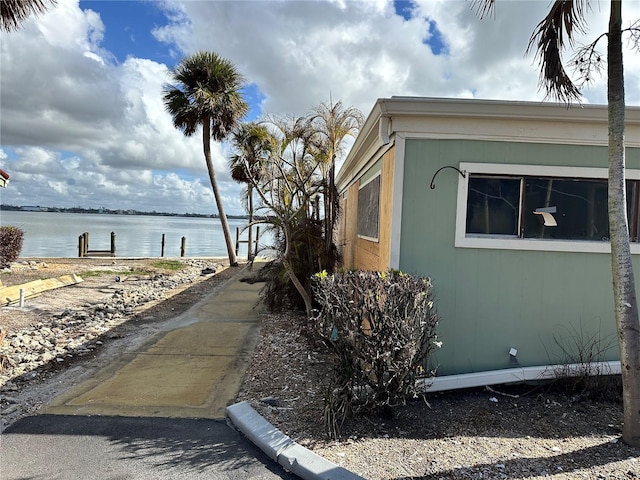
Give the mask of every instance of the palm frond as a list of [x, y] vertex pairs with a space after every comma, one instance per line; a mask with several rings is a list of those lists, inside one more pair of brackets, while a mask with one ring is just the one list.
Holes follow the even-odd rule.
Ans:
[[472, 9], [474, 9], [477, 15], [481, 20], [489, 16], [493, 17], [495, 13], [495, 0], [473, 0], [471, 3]]
[[313, 112], [310, 119], [313, 129], [317, 134], [312, 143], [317, 153], [325, 154], [325, 163], [331, 163], [344, 152], [344, 139], [349, 136], [355, 136], [359, 130], [364, 121], [362, 113], [354, 107], [345, 108], [340, 100], [336, 103], [323, 103], [313, 108]]
[[201, 51], [182, 59], [171, 74], [174, 85], [166, 87], [164, 95], [165, 108], [173, 117], [174, 125], [188, 135], [192, 135], [204, 120], [211, 121], [211, 137], [218, 141], [223, 140], [246, 114], [249, 106], [244, 100], [240, 91], [244, 82], [244, 78], [230, 61], [213, 52]]
[[196, 108], [189, 100], [182, 90], [172, 86], [166, 86], [164, 92], [163, 99], [166, 111], [172, 116], [174, 127], [182, 131], [187, 136], [191, 136], [196, 132], [201, 120]]
[[48, 6], [55, 6], [58, 0], [0, 0], [0, 30], [8, 32], [18, 30], [22, 24], [29, 16], [42, 14], [47, 11]]
[[585, 11], [588, 6], [588, 0], [556, 0], [545, 18], [538, 24], [531, 37], [527, 49], [527, 54], [535, 47], [537, 51], [536, 56], [540, 64], [540, 85], [547, 94], [563, 102], [568, 103], [581, 100], [581, 91], [575, 84], [564, 68], [562, 53], [565, 46], [573, 46], [576, 33], [585, 33]]

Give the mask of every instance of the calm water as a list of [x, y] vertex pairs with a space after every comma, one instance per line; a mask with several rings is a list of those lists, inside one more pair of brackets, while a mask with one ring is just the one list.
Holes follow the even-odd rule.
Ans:
[[[89, 249], [94, 250], [108, 250], [110, 246], [110, 237], [112, 230], [116, 235], [116, 256], [121, 257], [160, 257], [162, 234], [165, 233], [165, 257], [180, 257], [181, 237], [186, 237], [186, 257], [227, 257], [227, 252], [219, 219], [132, 215], [84, 214], [11, 211], [0, 211], [0, 224], [19, 227], [25, 232], [21, 257], [78, 257], [78, 237], [84, 232], [89, 232], [90, 236]], [[236, 228], [245, 226], [246, 221], [230, 219], [229, 224], [235, 246]], [[239, 257], [247, 256], [247, 243], [240, 244]], [[268, 236], [261, 238], [260, 244], [271, 243]], [[246, 239], [246, 231], [242, 238]]]

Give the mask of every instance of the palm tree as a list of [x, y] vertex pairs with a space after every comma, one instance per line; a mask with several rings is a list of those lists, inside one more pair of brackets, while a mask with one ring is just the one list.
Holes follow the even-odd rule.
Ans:
[[275, 265], [276, 273], [266, 286], [265, 300], [272, 309], [289, 302], [285, 298], [293, 299], [291, 285], [303, 303], [308, 316], [311, 314], [312, 302], [310, 287], [310, 277], [322, 267], [317, 260], [317, 244], [322, 244], [322, 229], [313, 230], [313, 222], [309, 217], [312, 201], [322, 188], [318, 170], [317, 158], [312, 154], [310, 140], [314, 135], [307, 117], [271, 117], [262, 124], [267, 129], [270, 143], [268, 155], [257, 173], [248, 177], [261, 201], [261, 208], [266, 212], [265, 221], [274, 229], [279, 261], [284, 271], [278, 271], [280, 265]]
[[202, 134], [204, 155], [226, 243], [230, 265], [237, 266], [235, 251], [217, 182], [211, 156], [211, 138], [220, 142], [228, 136], [248, 110], [248, 105], [244, 100], [240, 91], [244, 79], [232, 63], [213, 52], [198, 52], [182, 59], [171, 74], [174, 85], [167, 85], [164, 90], [164, 102], [166, 110], [172, 115], [174, 126], [182, 131], [187, 136], [192, 136], [202, 125]]
[[263, 168], [264, 162], [268, 161], [275, 149], [274, 140], [265, 126], [252, 122], [240, 124], [232, 133], [232, 143], [236, 151], [230, 158], [229, 165], [232, 177], [236, 181], [247, 185], [243, 198], [249, 216], [248, 249], [248, 261], [252, 260], [253, 228], [254, 217], [253, 194], [253, 184]]
[[339, 204], [337, 191], [335, 185], [335, 163], [337, 158], [344, 153], [344, 141], [347, 136], [355, 136], [363, 124], [363, 114], [354, 107], [345, 108], [340, 100], [335, 104], [330, 100], [329, 104], [323, 103], [313, 109], [311, 120], [317, 134], [317, 142], [316, 146], [322, 158], [323, 174], [326, 185], [324, 192], [325, 244], [326, 253], [329, 254], [333, 244], [333, 232], [336, 223]]
[[[626, 29], [622, 28], [621, 0], [611, 0], [608, 30], [589, 45], [578, 49], [571, 63], [576, 69], [579, 81], [586, 85], [600, 69], [605, 57], [607, 65], [608, 132], [608, 201], [614, 305], [619, 344], [623, 387], [623, 409], [624, 421], [622, 438], [626, 443], [636, 447], [640, 447], [640, 325], [634, 275], [632, 267], [626, 206], [625, 175], [625, 101], [622, 44], [622, 33], [629, 33], [635, 46], [639, 47], [640, 29], [640, 20]], [[580, 89], [564, 68], [562, 54], [566, 45], [573, 46], [575, 31], [583, 33], [585, 29], [585, 12], [588, 7], [588, 0], [555, 0], [552, 4], [549, 13], [537, 26], [530, 39], [528, 51], [535, 46], [541, 69], [540, 84], [548, 94], [567, 104], [581, 99]], [[495, 0], [480, 1], [479, 11], [481, 16], [492, 12]], [[607, 57], [598, 53], [597, 46], [600, 39], [607, 37]]]
[[14, 30], [18, 30], [26, 19], [30, 16], [44, 13], [47, 9], [47, 4], [55, 5], [58, 0], [2, 0], [0, 3], [0, 29], [8, 32]]

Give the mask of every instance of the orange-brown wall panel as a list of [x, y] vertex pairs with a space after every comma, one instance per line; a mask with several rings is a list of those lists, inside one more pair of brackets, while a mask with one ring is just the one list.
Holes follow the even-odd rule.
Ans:
[[343, 257], [343, 264], [345, 268], [355, 268], [365, 270], [375, 270], [386, 271], [389, 267], [391, 232], [391, 217], [393, 190], [394, 149], [392, 148], [383, 156], [381, 171], [380, 211], [379, 226], [379, 237], [377, 242], [367, 240], [357, 237], [357, 210], [359, 186], [359, 182], [355, 183], [348, 189], [346, 199], [342, 198], [343, 216], [343, 226], [339, 234], [339, 244]]

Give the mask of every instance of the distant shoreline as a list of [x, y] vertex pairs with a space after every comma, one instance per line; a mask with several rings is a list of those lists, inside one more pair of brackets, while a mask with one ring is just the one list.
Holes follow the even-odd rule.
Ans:
[[[41, 213], [62, 213], [85, 214], [131, 215], [157, 216], [196, 218], [219, 218], [219, 215], [215, 214], [181, 213], [157, 212], [155, 211], [151, 212], [132, 210], [116, 210], [101, 208], [98, 209], [77, 207], [67, 208], [32, 206], [16, 206], [1, 204], [0, 211], [38, 212]], [[229, 219], [233, 219], [248, 220], [247, 215], [225, 215]], [[256, 216], [255, 220], [260, 220]]]

